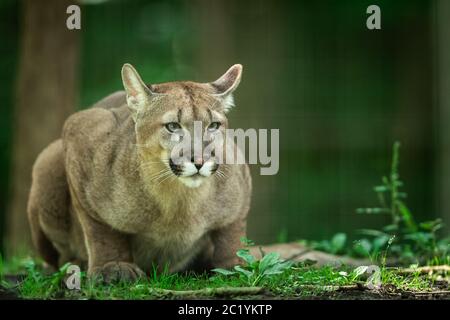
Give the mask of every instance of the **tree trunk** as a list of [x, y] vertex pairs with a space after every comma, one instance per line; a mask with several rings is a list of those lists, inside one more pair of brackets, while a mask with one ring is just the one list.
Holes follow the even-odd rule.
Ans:
[[436, 186], [436, 195], [438, 199], [438, 208], [446, 226], [447, 235], [450, 233], [450, 200], [449, 196], [450, 192], [450, 128], [447, 123], [450, 118], [450, 56], [450, 42], [448, 41], [450, 34], [450, 3], [446, 0], [438, 0], [435, 4], [435, 24], [435, 45], [434, 47], [436, 51], [435, 68], [437, 75], [437, 92], [436, 101], [438, 105], [439, 111], [436, 116], [436, 125], [439, 131], [438, 142], [438, 149], [439, 155], [436, 176], [437, 185]]
[[58, 138], [64, 121], [75, 109], [78, 53], [79, 43], [79, 31], [66, 29], [66, 22], [67, 17], [66, 10], [74, 1], [58, 0], [24, 0], [22, 4], [20, 56], [17, 79], [16, 104], [14, 114], [14, 125], [12, 154], [11, 199], [7, 213], [6, 252], [10, 256], [30, 247], [30, 235], [26, 213], [27, 200], [31, 181], [31, 172], [34, 161], [42, 149], [52, 141]]

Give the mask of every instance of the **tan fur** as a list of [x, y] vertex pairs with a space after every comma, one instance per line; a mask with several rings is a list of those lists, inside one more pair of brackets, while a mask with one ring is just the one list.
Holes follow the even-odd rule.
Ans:
[[162, 142], [164, 138], [163, 119], [182, 112], [182, 125], [189, 126], [195, 119], [207, 123], [210, 119], [210, 111], [220, 118], [225, 129], [227, 124], [225, 115], [226, 109], [216, 96], [221, 84], [230, 88], [231, 83], [222, 82], [203, 84], [191, 82], [177, 82], [148, 86], [153, 95], [149, 107], [137, 113], [127, 105], [125, 91], [117, 92], [105, 98], [90, 109], [73, 114], [65, 123], [61, 138], [45, 149], [37, 159], [33, 171], [33, 180], [28, 207], [28, 213], [35, 245], [45, 260], [54, 265], [73, 260], [87, 265], [89, 274], [101, 274], [107, 279], [132, 279], [151, 270], [153, 264], [161, 268], [167, 264], [172, 272], [194, 269], [207, 269], [213, 267], [229, 267], [237, 263], [235, 253], [240, 245], [240, 237], [245, 235], [246, 219], [250, 204], [251, 180], [247, 165], [220, 165], [227, 178], [212, 174], [197, 188], [188, 188], [174, 175], [167, 174], [165, 179], [154, 180], [155, 174], [168, 168], [162, 159], [167, 156], [167, 151]]

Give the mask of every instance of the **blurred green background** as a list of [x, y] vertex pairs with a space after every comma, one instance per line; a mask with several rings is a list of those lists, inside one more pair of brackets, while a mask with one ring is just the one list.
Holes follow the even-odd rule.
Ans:
[[[81, 5], [82, 26], [78, 33], [76, 49], [79, 53], [75, 67], [77, 79], [75, 109], [85, 108], [110, 93], [121, 89], [120, 69], [124, 62], [132, 63], [140, 72], [146, 82], [161, 82], [186, 79], [205, 82], [215, 80], [234, 63], [244, 64], [243, 80], [235, 96], [237, 107], [229, 115], [231, 126], [237, 128], [280, 128], [280, 170], [276, 176], [259, 176], [259, 166], [253, 166], [254, 195], [249, 221], [249, 237], [259, 243], [268, 243], [280, 240], [325, 239], [339, 231], [350, 232], [359, 228], [372, 228], [387, 224], [389, 217], [356, 215], [355, 208], [377, 204], [372, 189], [388, 171], [392, 144], [396, 139], [402, 142], [400, 171], [409, 196], [407, 202], [419, 220], [441, 217], [450, 224], [450, 205], [447, 193], [450, 181], [449, 131], [447, 127], [450, 105], [448, 94], [450, 81], [448, 34], [450, 17], [448, 1], [401, 0], [391, 1], [344, 0], [340, 1], [292, 1], [256, 0], [198, 1], [126, 0], [90, 1]], [[23, 14], [27, 1], [1, 0], [0, 5], [0, 73], [0, 234], [5, 248], [11, 236], [26, 240], [27, 230], [12, 227], [7, 216], [25, 214], [11, 210], [14, 176], [12, 155], [15, 143], [27, 144], [27, 139], [14, 140], [18, 120], [26, 110], [33, 110], [33, 103], [16, 110], [18, 73], [24, 34]], [[373, 3], [381, 7], [382, 30], [366, 29], [366, 8]], [[67, 15], [64, 11], [59, 26], [64, 29]], [[43, 37], [52, 42], [53, 33], [48, 31]], [[42, 80], [37, 72], [33, 86]], [[35, 123], [44, 131], [46, 123]]]

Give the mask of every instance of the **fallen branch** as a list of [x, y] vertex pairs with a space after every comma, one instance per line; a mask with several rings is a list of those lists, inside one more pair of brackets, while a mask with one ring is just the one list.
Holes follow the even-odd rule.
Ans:
[[251, 295], [255, 295], [263, 293], [264, 289], [261, 287], [221, 287], [217, 288], [207, 288], [196, 290], [179, 290], [157, 289], [153, 289], [152, 292], [158, 294], [184, 298], [193, 297], [191, 298], [210, 296], [236, 296]]
[[372, 290], [363, 283], [355, 283], [357, 284], [347, 285], [299, 285], [297, 288], [297, 292], [301, 291], [302, 290], [317, 290], [330, 292], [343, 291], [353, 291]]
[[450, 273], [450, 266], [448, 265], [442, 265], [438, 266], [427, 266], [415, 268], [398, 269], [400, 270], [396, 271], [400, 274], [409, 274], [418, 273], [422, 274], [439, 273]]

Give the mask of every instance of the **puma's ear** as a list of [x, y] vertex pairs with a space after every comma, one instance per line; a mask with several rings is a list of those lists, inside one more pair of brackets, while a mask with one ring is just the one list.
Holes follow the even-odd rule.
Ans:
[[215, 96], [221, 98], [223, 103], [224, 111], [227, 112], [234, 106], [234, 100], [232, 95], [233, 91], [237, 88], [240, 82], [242, 74], [242, 70], [243, 68], [241, 64], [236, 64], [229, 68], [227, 72], [218, 79], [211, 84], [216, 91]]
[[127, 103], [130, 108], [136, 111], [140, 110], [149, 103], [152, 93], [150, 89], [144, 83], [138, 73], [132, 65], [127, 63], [123, 65], [121, 73], [123, 85], [125, 89], [127, 97]]

